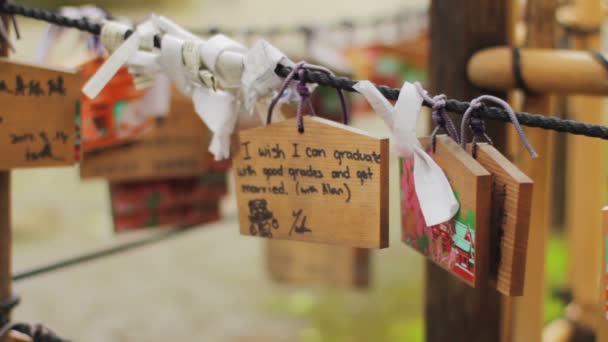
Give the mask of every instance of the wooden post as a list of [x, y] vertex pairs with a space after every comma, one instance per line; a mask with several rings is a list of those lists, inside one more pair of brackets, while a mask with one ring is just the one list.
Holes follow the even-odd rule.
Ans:
[[[539, 48], [524, 48], [520, 50], [521, 62], [520, 69], [527, 86], [534, 93], [558, 93], [596, 95], [608, 95], [608, 84], [606, 80], [606, 69], [593, 54], [586, 50], [574, 50]], [[512, 47], [497, 47], [483, 50], [473, 56], [468, 66], [468, 75], [472, 83], [485, 89], [515, 89], [516, 83], [513, 74]], [[546, 23], [555, 26], [552, 21], [546, 19]]]
[[[11, 210], [10, 201], [10, 171], [0, 171], [0, 300], [3, 301], [10, 297], [12, 293], [12, 278], [11, 280], [12, 260], [11, 256], [12, 250], [11, 227], [11, 219], [10, 215]], [[8, 56], [8, 47], [6, 42], [0, 40], [1, 45], [0, 50], [0, 56]], [[3, 16], [3, 22], [7, 30], [9, 21], [7, 16]], [[1, 4], [6, 0], [0, 0]]]
[[[481, 94], [467, 81], [466, 66], [470, 57], [478, 50], [492, 46], [507, 44], [510, 37], [511, 27], [510, 23], [511, 1], [505, 0], [433, 0], [431, 6], [431, 20], [430, 87], [432, 93], [443, 93], [453, 98], [470, 99]], [[487, 284], [474, 289], [431, 262], [426, 261], [426, 305], [425, 312], [427, 341], [435, 342], [444, 341], [501, 341], [501, 295]], [[488, 123], [489, 133], [500, 150], [505, 147], [504, 123]]]
[[[574, 302], [567, 309], [567, 317], [587, 329], [594, 330], [599, 309], [597, 294], [598, 275], [597, 271], [600, 267], [602, 252], [600, 245], [601, 237], [600, 231], [592, 227], [601, 227], [601, 220], [596, 211], [605, 203], [606, 176], [603, 170], [607, 157], [603, 149], [604, 141], [573, 136], [567, 136], [566, 199], [566, 218], [569, 248], [569, 272]], [[560, 19], [569, 20], [566, 24], [587, 28], [594, 27], [599, 29], [603, 21], [603, 12], [600, 0], [576, 0], [573, 7], [560, 9]], [[603, 98], [586, 96], [575, 96], [569, 100], [570, 118], [596, 124], [602, 124]], [[601, 48], [599, 30], [597, 33], [572, 36], [573, 49], [594, 50]]]
[[[524, 296], [510, 299], [511, 309], [506, 329], [511, 331], [510, 341], [541, 341], [544, 323], [545, 265], [546, 246], [550, 231], [551, 219], [554, 153], [553, 149], [554, 141], [554, 134], [550, 131], [523, 128], [530, 142], [539, 154], [538, 159], [533, 159], [528, 155], [514, 129], [510, 126], [509, 133], [509, 151], [514, 161], [522, 171], [532, 178], [534, 182], [534, 192], [532, 202], [524, 291]], [[533, 48], [553, 48], [555, 33], [555, 13], [557, 6], [557, 0], [538, 0], [527, 2], [526, 8], [527, 26], [526, 46]], [[523, 109], [530, 112], [552, 114], [555, 107], [551, 95], [539, 95], [525, 94]], [[522, 59], [522, 66], [526, 64], [526, 60]]]
[[608, 206], [603, 208], [602, 213], [603, 222], [600, 231], [602, 235], [603, 255], [601, 266], [599, 269], [601, 275], [600, 280], [601, 278], [600, 285], [601, 284], [599, 293], [600, 299], [598, 302], [601, 309], [599, 314], [596, 316], [597, 324], [597, 341], [608, 341], [608, 314], [606, 309], [608, 308], [608, 252]]

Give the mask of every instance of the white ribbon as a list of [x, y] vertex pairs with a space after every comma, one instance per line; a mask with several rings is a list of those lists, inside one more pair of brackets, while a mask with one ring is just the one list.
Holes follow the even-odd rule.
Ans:
[[231, 136], [235, 126], [238, 117], [235, 105], [235, 96], [229, 92], [221, 90], [214, 91], [205, 87], [197, 87], [192, 96], [194, 104], [195, 110], [208, 127], [213, 133], [209, 148], [209, 152], [213, 154], [216, 160], [228, 159], [230, 155]]
[[128, 39], [124, 40], [124, 36], [130, 27], [111, 21], [106, 21], [103, 26], [101, 36], [102, 42], [105, 48], [112, 53], [108, 58], [92, 77], [88, 80], [83, 89], [83, 93], [91, 99], [95, 98], [124, 64], [137, 53], [140, 47], [150, 50], [153, 46], [153, 37], [159, 31], [155, 28], [152, 19], [141, 24], [133, 32]]
[[419, 115], [422, 105], [423, 99], [411, 83], [405, 82], [402, 88], [395, 107], [383, 96], [373, 83], [366, 81], [360, 81], [353, 87], [366, 98], [372, 107], [382, 118], [393, 133], [393, 138], [398, 155], [405, 158], [414, 158], [414, 179], [416, 192], [425, 221], [427, 226], [433, 226], [448, 221], [456, 215], [459, 206], [452, 189], [443, 171], [436, 163], [422, 148], [416, 134], [416, 128]]
[[242, 58], [235, 60], [235, 64], [223, 64], [223, 69], [218, 68], [218, 60], [225, 52], [234, 52], [242, 55], [246, 53], [247, 51], [246, 47], [239, 43], [221, 34], [218, 34], [201, 44], [200, 48], [201, 58], [209, 70], [218, 77], [219, 80], [223, 87], [230, 88], [238, 87], [239, 86], [242, 70], [243, 62]]
[[[188, 56], [188, 66], [183, 63], [184, 44], [192, 48], [200, 45], [203, 41], [199, 39], [195, 41], [191, 40], [186, 44], [184, 40], [166, 33], [161, 44], [160, 64], [183, 94], [192, 98], [194, 106], [196, 112], [213, 134], [209, 148], [210, 153], [214, 155], [216, 160], [226, 159], [230, 157], [230, 146], [231, 138], [238, 116], [236, 109], [236, 97], [232, 92], [210, 88], [201, 75], [194, 75], [193, 71], [199, 70], [202, 63], [200, 54], [195, 53], [201, 50], [187, 52], [195, 54]], [[195, 60], [191, 60], [194, 55], [200, 56]]]
[[248, 51], [243, 60], [243, 72], [241, 80], [241, 86], [245, 109], [251, 114], [254, 110], [258, 98], [270, 95], [280, 87], [283, 81], [275, 72], [275, 69], [279, 63], [287, 66], [291, 66], [295, 65], [285, 55], [269, 43], [261, 39]]

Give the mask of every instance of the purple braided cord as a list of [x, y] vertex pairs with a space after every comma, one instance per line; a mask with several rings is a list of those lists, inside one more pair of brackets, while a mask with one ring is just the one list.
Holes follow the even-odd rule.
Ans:
[[[506, 111], [518, 134], [522, 142], [532, 157], [535, 158], [539, 155], [537, 153], [530, 144], [513, 110], [507, 102], [494, 96], [487, 95], [483, 95], [473, 100], [472, 100], [464, 115], [461, 127], [461, 144], [463, 148], [466, 148], [466, 132], [467, 126], [470, 126], [476, 136], [482, 136], [491, 143], [491, 140], [485, 132], [485, 125], [481, 118], [473, 116], [474, 112], [481, 107], [483, 101], [489, 101], [499, 105]], [[475, 145], [478, 140], [474, 138], [473, 142]]]
[[452, 139], [459, 143], [460, 139], [458, 132], [453, 122], [446, 112], [445, 107], [447, 103], [447, 95], [442, 94], [431, 97], [418, 81], [414, 83], [414, 84], [419, 93], [423, 98], [425, 102], [431, 105], [432, 109], [432, 118], [437, 126], [436, 126], [431, 135], [432, 140], [434, 141], [439, 129], [444, 129]]
[[[325, 73], [330, 76], [335, 75], [328, 69], [320, 66], [309, 64], [305, 62], [298, 62], [295, 66], [285, 78], [284, 81], [275, 97], [272, 100], [269, 106], [266, 123], [267, 125], [271, 124], [273, 111], [279, 100], [286, 90], [291, 81], [295, 80], [296, 76], [299, 81], [296, 88], [301, 99], [298, 109], [297, 119], [298, 121], [298, 130], [303, 133], [303, 106], [304, 102], [307, 102], [312, 115], [315, 115], [313, 107], [310, 98], [310, 92], [307, 86], [306, 77], [307, 70], [310, 70]], [[337, 89], [339, 96], [342, 109], [342, 118], [343, 124], [347, 125], [349, 114], [344, 95], [342, 89]]]

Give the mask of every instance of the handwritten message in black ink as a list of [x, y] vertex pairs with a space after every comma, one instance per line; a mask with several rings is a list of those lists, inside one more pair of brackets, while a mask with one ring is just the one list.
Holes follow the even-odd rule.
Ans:
[[14, 78], [9, 79], [5, 78], [0, 78], [0, 92], [16, 96], [38, 97], [43, 96], [66, 96], [67, 92], [63, 76], [62, 75], [58, 75], [47, 78], [33, 77], [29, 78], [18, 73]]
[[[291, 193], [297, 196], [329, 196], [338, 197], [348, 203], [352, 200], [351, 186], [356, 187], [363, 187], [367, 184], [372, 184], [378, 176], [371, 168], [381, 165], [382, 160], [381, 155], [378, 151], [362, 151], [358, 149], [351, 150], [340, 148], [329, 149], [292, 142], [286, 148], [278, 143], [260, 146], [249, 141], [240, 142], [243, 153], [242, 160], [246, 163], [240, 164], [235, 170], [237, 177], [243, 180], [239, 190], [244, 193], [283, 195], [287, 196]], [[254, 181], [248, 182], [248, 178], [257, 178], [262, 174], [264, 182]], [[318, 162], [323, 165], [334, 164], [328, 171], [325, 167], [319, 167]], [[246, 161], [256, 160], [256, 167]], [[298, 166], [285, 166], [292, 165], [297, 162]], [[353, 162], [358, 165], [352, 166]], [[254, 150], [249, 150], [254, 146]]]
[[[298, 133], [294, 121], [290, 120], [269, 126], [240, 132], [235, 140], [233, 163], [241, 224], [241, 233], [276, 238], [347, 244], [356, 247], [379, 247], [384, 244], [382, 230], [385, 224], [386, 201], [387, 161], [386, 140], [382, 140], [345, 126], [339, 126], [318, 118], [306, 118], [305, 134]], [[264, 200], [267, 207], [271, 209], [279, 227], [269, 235], [255, 234], [247, 227], [250, 223], [246, 214], [250, 209], [247, 204], [253, 200]]]
[[0, 102], [4, 105], [0, 109], [0, 169], [24, 168], [50, 166], [73, 165], [76, 160], [78, 102], [81, 84], [80, 77], [76, 72], [63, 71], [0, 60]]

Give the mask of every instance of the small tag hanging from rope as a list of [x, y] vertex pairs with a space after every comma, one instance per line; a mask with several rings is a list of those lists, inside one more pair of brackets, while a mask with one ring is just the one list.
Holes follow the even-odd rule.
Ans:
[[[133, 78], [126, 67], [122, 67], [110, 80], [97, 97], [92, 99], [84, 95], [81, 96], [82, 142], [83, 153], [128, 143], [139, 137], [150, 130], [153, 126], [152, 116], [141, 110], [141, 104], [145, 95], [144, 91], [135, 89]], [[83, 78], [87, 78], [96, 73], [105, 60], [100, 57], [83, 64], [80, 68]]]
[[[335, 244], [365, 248], [383, 248], [388, 246], [388, 139], [378, 139], [362, 131], [346, 126], [347, 116], [346, 107], [343, 114], [344, 125], [316, 117], [302, 117], [303, 107], [308, 101], [309, 91], [305, 82], [300, 81], [297, 88], [301, 98], [297, 117], [263, 127], [246, 130], [236, 134], [233, 157], [238, 210], [241, 234], [273, 238]], [[297, 65], [286, 79], [279, 93], [269, 108], [268, 123], [272, 122], [272, 108], [297, 73], [299, 80], [305, 80], [306, 69], [330, 73], [322, 68], [301, 64]]]
[[[404, 84], [394, 109], [371, 83], [359, 82], [355, 88], [364, 94], [377, 113], [381, 115], [394, 132], [397, 153], [404, 158], [400, 159], [402, 196], [402, 229], [403, 241], [445, 269], [448, 270], [473, 287], [486, 280], [487, 270], [489, 207], [491, 181], [489, 173], [462, 149], [458, 145], [459, 138], [456, 129], [445, 112], [445, 96], [441, 95], [431, 98], [419, 84]], [[433, 119], [438, 124], [431, 137], [417, 140], [415, 130], [417, 120], [423, 100], [433, 107]], [[435, 137], [440, 127], [444, 129], [450, 136]], [[391, 117], [391, 109], [395, 113]]]
[[490, 234], [490, 276], [492, 284], [498, 291], [507, 296], [523, 296], [528, 245], [529, 227], [532, 201], [533, 181], [490, 144], [477, 144], [478, 140], [486, 135], [484, 122], [474, 112], [480, 108], [483, 101], [490, 101], [500, 105], [508, 112], [514, 126], [532, 157], [536, 157], [536, 153], [529, 144], [510, 106], [504, 101], [495, 97], [485, 95], [473, 100], [463, 118], [461, 129], [462, 144], [466, 144], [466, 131], [469, 126], [475, 134], [473, 143], [466, 146], [480, 164], [488, 170], [492, 176], [491, 221]]
[[[226, 174], [227, 170], [214, 170], [210, 170], [196, 177], [186, 177], [120, 182], [110, 182], [110, 189], [114, 229], [116, 233], [152, 228], [162, 226], [175, 228], [182, 227], [188, 227], [216, 221], [221, 219], [220, 202], [227, 192]], [[209, 156], [210, 163], [221, 164], [226, 163], [211, 161], [213, 157]]]
[[2, 136], [0, 147], [0, 169], [4, 170], [20, 168], [74, 165], [78, 154], [77, 124], [79, 88], [82, 81], [76, 71], [59, 70], [28, 65], [1, 59], [0, 64], [0, 102], [4, 105], [0, 119], [0, 136]]
[[413, 164], [411, 159], [401, 160], [402, 214], [403, 241], [443, 268], [449, 271], [473, 287], [488, 281], [489, 255], [489, 231], [491, 188], [491, 174], [476, 161], [451, 138], [447, 136], [437, 136], [436, 147], [433, 153], [431, 138], [420, 138], [423, 147], [445, 173], [454, 193], [460, 204], [460, 209], [452, 220], [428, 227], [421, 212], [416, 191], [413, 173]]
[[158, 118], [154, 123], [154, 127], [151, 132], [134, 139], [132, 143], [115, 148], [86, 153], [81, 164], [81, 178], [96, 178], [101, 177], [113, 181], [134, 180], [175, 177], [196, 176], [206, 171], [208, 167], [208, 149], [210, 138], [210, 132], [194, 111], [190, 99], [174, 90], [171, 99], [171, 107], [170, 114], [165, 118]]
[[275, 240], [271, 239], [266, 242], [266, 262], [268, 271], [273, 280], [279, 283], [300, 286], [317, 286], [335, 288], [366, 288], [369, 284], [370, 250], [345, 246], [317, 244], [295, 241]]

